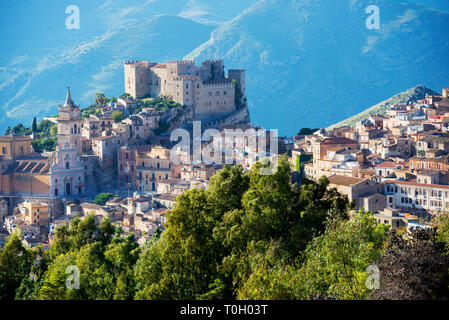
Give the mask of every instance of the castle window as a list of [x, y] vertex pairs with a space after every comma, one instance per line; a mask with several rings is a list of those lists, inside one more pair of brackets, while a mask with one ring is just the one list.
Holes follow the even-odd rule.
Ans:
[[64, 163], [66, 164], [66, 169], [69, 169], [70, 165], [69, 166], [69, 162]]
[[224, 90], [223, 95], [227, 95], [227, 91], [225, 91]]
[[216, 96], [219, 96], [219, 91], [216, 91]]
[[197, 88], [199, 89], [199, 84], [197, 84]]
[[186, 89], [190, 88], [189, 87], [187, 83], [186, 85]]
[[7, 148], [6, 147], [2, 147], [2, 154], [6, 154], [7, 152]]
[[209, 97], [213, 96], [212, 95], [212, 92], [209, 92]]

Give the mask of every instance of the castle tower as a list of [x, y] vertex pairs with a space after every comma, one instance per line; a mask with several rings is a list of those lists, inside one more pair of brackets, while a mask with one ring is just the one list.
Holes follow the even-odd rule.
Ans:
[[68, 87], [66, 99], [64, 105], [59, 105], [59, 115], [57, 120], [58, 136], [58, 141], [56, 153], [51, 168], [51, 184], [52, 195], [56, 197], [64, 197], [68, 198], [82, 196], [85, 192], [85, 166], [81, 158], [82, 152], [82, 141], [81, 132], [82, 120], [80, 106], [75, 105], [71, 96], [70, 89]]

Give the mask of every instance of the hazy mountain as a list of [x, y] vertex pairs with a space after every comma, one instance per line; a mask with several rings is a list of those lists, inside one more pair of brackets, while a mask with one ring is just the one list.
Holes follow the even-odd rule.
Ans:
[[391, 105], [403, 103], [407, 104], [410, 102], [417, 102], [417, 101], [425, 98], [426, 94], [433, 95], [438, 95], [438, 93], [421, 85], [419, 85], [408, 90], [395, 95], [394, 96], [371, 107], [361, 112], [360, 113], [329, 127], [330, 128], [335, 127], [339, 127], [343, 125], [348, 125], [355, 128], [356, 123], [362, 120], [367, 118], [372, 115], [385, 115], [388, 109]]
[[[449, 12], [449, 2], [446, 0], [410, 0], [413, 2], [420, 4], [425, 7], [430, 8], [431, 8], [442, 11]], [[397, 1], [401, 1], [399, 0], [394, 0]]]
[[0, 102], [2, 106], [0, 110], [0, 132], [4, 131], [7, 125], [14, 125], [18, 122], [30, 125], [33, 116], [37, 115], [40, 117], [57, 113], [57, 104], [63, 102], [67, 85], [72, 88], [72, 94], [75, 101], [85, 107], [92, 103], [96, 92], [103, 92], [109, 96], [118, 96], [124, 92], [123, 61], [127, 59], [148, 59], [152, 61], [163, 61], [182, 58], [189, 48], [194, 48], [208, 38], [213, 27], [197, 23], [177, 16], [162, 15], [153, 17], [126, 28], [110, 31], [92, 40], [67, 49], [58, 55], [45, 55], [40, 62], [26, 70], [23, 64], [13, 65], [3, 69], [4, 77], [0, 89]]
[[[247, 69], [247, 92], [252, 121], [270, 128], [279, 128], [281, 134], [294, 134], [302, 127], [324, 127], [345, 119], [378, 102], [419, 83], [438, 90], [442, 87], [449, 86], [449, 65], [446, 60], [449, 55], [449, 14], [425, 8], [418, 4], [406, 1], [366, 0], [262, 0], [232, 20], [217, 28], [210, 39], [191, 53], [186, 58], [224, 58], [227, 67]], [[381, 23], [379, 30], [366, 28], [366, 9], [371, 3], [380, 7]]]

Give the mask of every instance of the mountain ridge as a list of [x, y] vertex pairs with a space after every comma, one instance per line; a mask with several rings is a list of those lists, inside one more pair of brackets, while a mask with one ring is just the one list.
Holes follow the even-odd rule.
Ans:
[[426, 94], [433, 95], [438, 95], [438, 93], [422, 85], [418, 85], [414, 87], [393, 96], [355, 115], [336, 124], [330, 126], [326, 129], [330, 129], [343, 126], [344, 125], [348, 125], [351, 127], [355, 127], [355, 123], [367, 118], [372, 115], [385, 115], [387, 110], [391, 105], [396, 104], [414, 102], [425, 98]]
[[[302, 127], [326, 127], [360, 112], [361, 106], [374, 104], [418, 83], [425, 83], [430, 87], [438, 88], [447, 86], [449, 82], [449, 67], [445, 57], [449, 55], [449, 36], [440, 30], [449, 30], [449, 13], [425, 8], [415, 3], [404, 1], [399, 2], [362, 0], [358, 1], [343, 0], [330, 7], [326, 1], [314, 1], [262, 0], [232, 20], [214, 30], [210, 39], [184, 57], [201, 60], [224, 58], [226, 65], [247, 70], [247, 97], [253, 121], [268, 128], [278, 128], [282, 134], [293, 135]], [[368, 30], [364, 24], [368, 16], [364, 10], [370, 5], [378, 5], [381, 10], [381, 26], [379, 30]]]

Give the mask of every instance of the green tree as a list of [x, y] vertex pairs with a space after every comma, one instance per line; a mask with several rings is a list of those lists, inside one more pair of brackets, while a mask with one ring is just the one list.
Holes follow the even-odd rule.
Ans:
[[11, 128], [9, 125], [6, 131], [5, 130], [5, 135], [7, 135], [11, 134]]
[[[70, 226], [60, 226], [56, 231], [53, 244], [50, 249], [49, 255], [51, 259], [51, 263], [43, 278], [39, 293], [39, 299], [99, 299], [103, 300], [110, 299], [130, 299], [134, 296], [135, 288], [135, 282], [132, 270], [140, 254], [140, 249], [133, 234], [123, 237], [120, 228], [115, 228], [107, 218], [98, 223], [93, 215], [89, 215], [82, 219], [76, 217], [71, 221]], [[79, 271], [79, 289], [71, 289], [66, 287], [66, 281], [69, 275], [66, 271], [68, 266], [76, 266]]]
[[298, 131], [298, 135], [311, 135], [320, 129], [318, 128], [301, 128], [299, 132]]
[[102, 105], [107, 103], [108, 102], [108, 98], [102, 93], [96, 93], [95, 100], [95, 104], [98, 105]]
[[32, 127], [32, 132], [35, 133], [38, 131], [36, 117], [33, 118]]
[[9, 300], [14, 299], [16, 290], [20, 285], [22, 279], [29, 276], [33, 260], [32, 259], [32, 254], [22, 244], [20, 234], [15, 232], [10, 235], [5, 246], [0, 253], [0, 300], [5, 299]]
[[440, 242], [445, 243], [449, 254], [449, 213], [445, 212], [442, 212], [437, 215], [433, 220], [437, 227], [438, 233], [437, 232], [438, 239]]
[[296, 298], [301, 299], [366, 299], [370, 292], [365, 283], [368, 276], [366, 270], [368, 266], [376, 262], [383, 254], [388, 233], [388, 227], [382, 224], [376, 224], [372, 214], [360, 211], [347, 220], [329, 221], [324, 234], [313, 239], [304, 254], [304, 262], [299, 271], [295, 275], [293, 281], [297, 282]]
[[54, 126], [50, 127], [50, 135], [54, 137], [57, 136], [57, 125], [52, 125]]
[[123, 112], [119, 111], [115, 111], [111, 113], [113, 114], [111, 115], [114, 121], [115, 122], [117, 123], [122, 121], [123, 119]]
[[131, 94], [125, 93], [120, 96], [118, 97], [121, 99], [128, 99], [132, 96], [129, 95]]
[[106, 204], [107, 201], [114, 197], [115, 196], [111, 193], [99, 193], [95, 198], [95, 204], [98, 205], [102, 206]]

